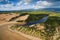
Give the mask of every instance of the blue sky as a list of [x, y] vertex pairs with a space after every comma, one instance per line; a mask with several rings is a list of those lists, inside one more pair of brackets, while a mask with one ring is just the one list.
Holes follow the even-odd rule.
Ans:
[[0, 11], [5, 11], [18, 10], [31, 9], [38, 9], [51, 8], [60, 8], [60, 0], [0, 0]]

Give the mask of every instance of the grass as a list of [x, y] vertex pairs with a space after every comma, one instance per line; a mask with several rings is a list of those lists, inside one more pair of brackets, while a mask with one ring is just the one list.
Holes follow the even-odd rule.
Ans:
[[[43, 17], [43, 16], [48, 14], [49, 13], [50, 13], [49, 16], [48, 20], [44, 23], [41, 23], [45, 25], [44, 27], [46, 27], [42, 30], [37, 30], [37, 27], [36, 29], [34, 25], [34, 27], [24, 26], [25, 27], [17, 25], [10, 27], [13, 29], [18, 29], [16, 30], [24, 33], [28, 35], [34, 36], [40, 38], [42, 38], [44, 40], [60, 40], [60, 35], [59, 37], [60, 34], [60, 30], [59, 31], [60, 27], [60, 13], [50, 12], [29, 12], [30, 17], [25, 21], [27, 22], [34, 21], [38, 20]], [[57, 33], [58, 33], [59, 33], [58, 35]], [[30, 13], [31, 13], [31, 14], [30, 15]], [[37, 25], [38, 25], [38, 24], [37, 23]], [[43, 32], [43, 30], [44, 30], [44, 31]], [[59, 32], [57, 32], [57, 31], [58, 31]], [[56, 37], [55, 38], [55, 36], [56, 36]], [[58, 36], [58, 37], [57, 38], [57, 36]]]

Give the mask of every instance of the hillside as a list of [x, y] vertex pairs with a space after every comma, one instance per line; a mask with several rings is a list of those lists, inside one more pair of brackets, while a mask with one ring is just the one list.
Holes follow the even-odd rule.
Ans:
[[48, 20], [46, 22], [42, 23], [29, 26], [25, 26], [15, 25], [11, 27], [11, 29], [15, 29], [25, 34], [30, 35], [35, 37], [42, 38], [42, 40], [60, 40], [60, 13], [58, 12], [50, 12], [44, 11], [36, 12], [38, 11], [34, 11], [32, 12], [28, 12], [29, 16], [30, 14], [29, 18], [24, 22], [29, 22], [38, 20], [44, 16], [42, 15], [47, 15], [48, 13], [49, 17]]

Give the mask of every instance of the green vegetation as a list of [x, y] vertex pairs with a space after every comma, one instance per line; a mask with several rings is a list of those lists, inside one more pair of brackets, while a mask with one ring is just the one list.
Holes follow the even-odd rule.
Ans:
[[[39, 12], [35, 11], [33, 12], [29, 12], [27, 13], [31, 16], [25, 21], [27, 22], [39, 20], [41, 18], [45, 15], [49, 14], [49, 16], [48, 20], [44, 23], [41, 24], [41, 25], [44, 24], [44, 29], [40, 30], [42, 29], [38, 30], [36, 26], [36, 25], [38, 25], [40, 24], [36, 24], [35, 26], [31, 27], [27, 26], [22, 27], [24, 26], [15, 25], [9, 28], [11, 28], [11, 29], [19, 31], [26, 34], [31, 35], [36, 37], [41, 38], [44, 40], [60, 40], [60, 13], [52, 12], [43, 11]], [[40, 27], [41, 26], [39, 26], [39, 27]]]

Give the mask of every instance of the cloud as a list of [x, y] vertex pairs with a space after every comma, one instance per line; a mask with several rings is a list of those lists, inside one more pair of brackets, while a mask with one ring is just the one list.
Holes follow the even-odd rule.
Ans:
[[54, 1], [50, 7], [51, 8], [60, 8], [60, 4], [59, 6], [60, 2], [60, 1], [56, 1], [55, 3]]
[[16, 4], [18, 6], [22, 4], [24, 2], [21, 1]]
[[[28, 9], [35, 9], [44, 8], [48, 7], [52, 5], [53, 4], [46, 1], [37, 1], [36, 4], [34, 4], [30, 5], [28, 1], [28, 3], [23, 3], [25, 2], [21, 1], [16, 4], [17, 5], [21, 7], [19, 8]], [[26, 1], [28, 0], [24, 0]], [[23, 6], [22, 7], [22, 5], [23, 5]]]
[[52, 5], [53, 4], [46, 1], [38, 1], [36, 5], [34, 6], [36, 10], [37, 9], [42, 8], [46, 8]]
[[[19, 2], [12, 2], [8, 0], [4, 0], [8, 2], [7, 4], [0, 4], [0, 11], [9, 11], [9, 10], [24, 10], [24, 9], [43, 9], [43, 8], [60, 7], [60, 5], [57, 5], [60, 4], [60, 1], [59, 2], [50, 2], [45, 0], [43, 1], [40, 1], [40, 0], [39, 1], [35, 1], [34, 3], [33, 0], [20, 0]], [[10, 2], [11, 2], [11, 3]], [[33, 3], [32, 2], [33, 2]]]
[[31, 3], [33, 1], [31, 0], [22, 0], [26, 3]]
[[8, 10], [12, 9], [13, 6], [14, 8], [13, 4], [3, 4], [5, 5], [0, 5], [0, 10]]

